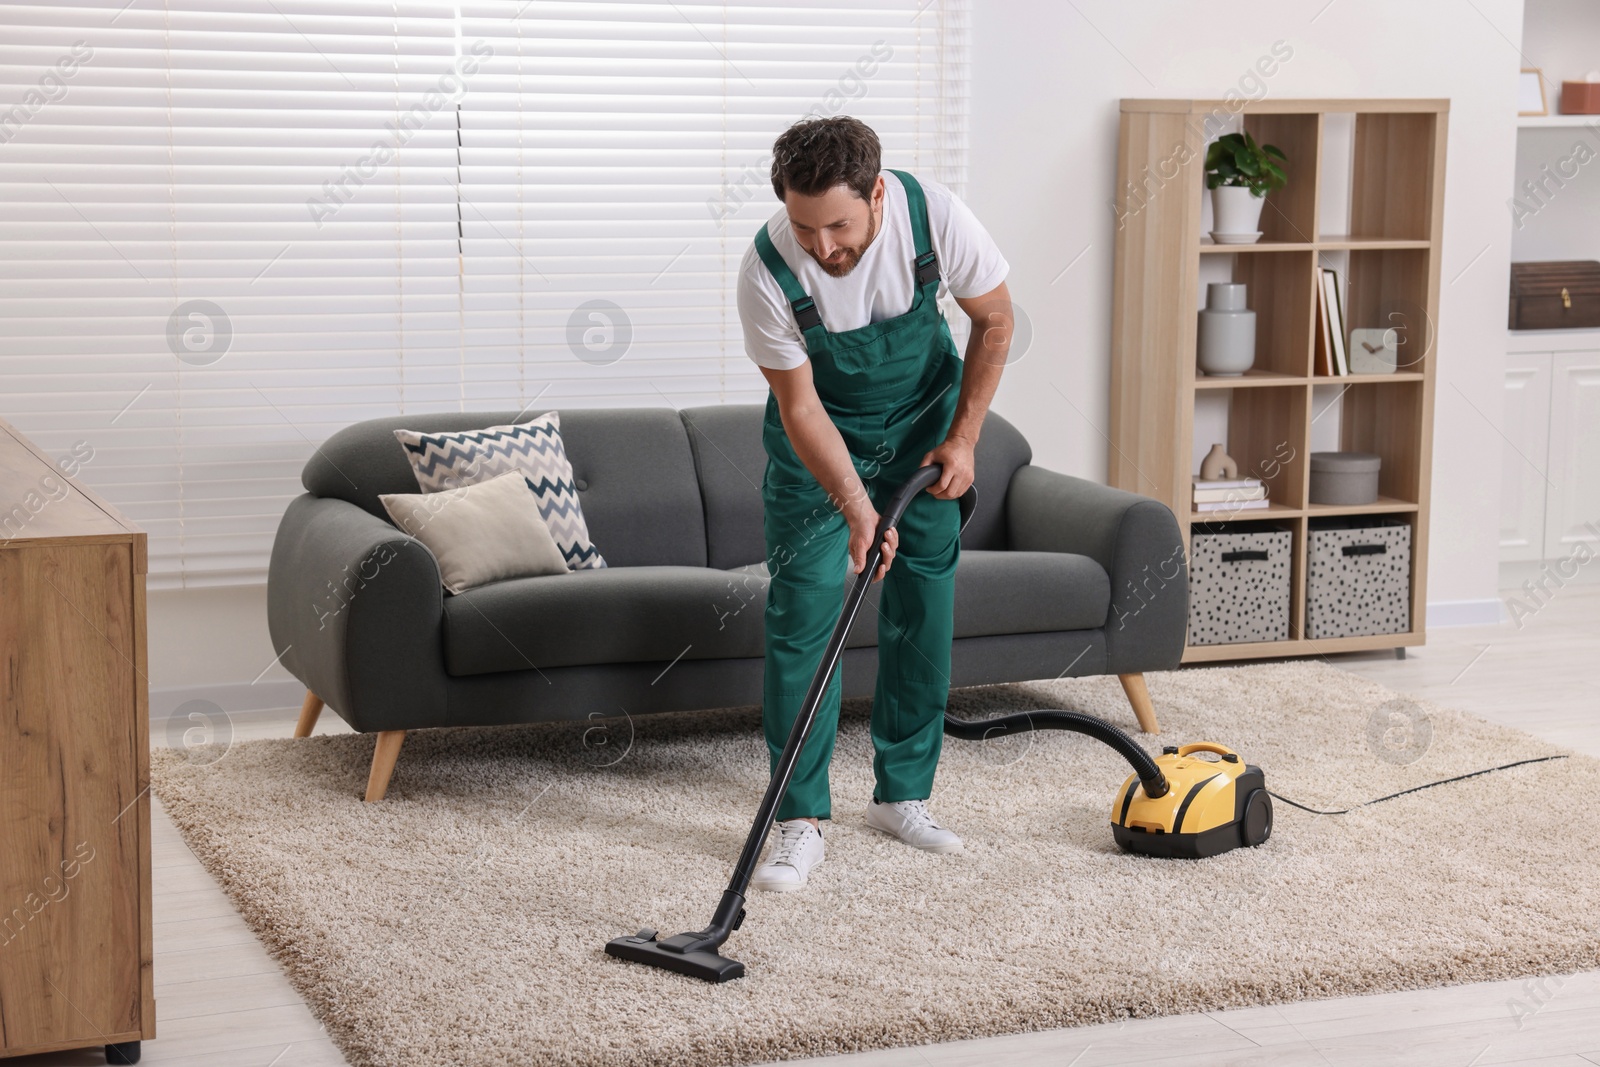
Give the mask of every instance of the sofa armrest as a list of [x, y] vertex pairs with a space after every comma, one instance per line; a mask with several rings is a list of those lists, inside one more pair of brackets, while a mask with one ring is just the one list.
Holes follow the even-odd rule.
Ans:
[[1015, 472], [1008, 487], [1006, 505], [1011, 550], [1068, 552], [1086, 556], [1098, 562], [1110, 578], [1111, 602], [1105, 629], [1108, 672], [1121, 674], [1177, 668], [1183, 652], [1188, 614], [1187, 570], [1180, 528], [1171, 510], [1156, 500], [1026, 464]]
[[427, 547], [387, 522], [346, 501], [305, 494], [290, 502], [277, 530], [268, 571], [268, 622], [273, 646], [287, 669], [359, 732], [438, 725], [447, 699], [442, 646], [443, 593], [437, 562]]

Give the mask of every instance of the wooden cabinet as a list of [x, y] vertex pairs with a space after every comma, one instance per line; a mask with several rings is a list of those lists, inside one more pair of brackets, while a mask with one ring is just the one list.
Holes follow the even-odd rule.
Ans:
[[[110, 1062], [156, 1034], [152, 975], [149, 762], [145, 611], [146, 535], [68, 476], [60, 464], [0, 421], [0, 1057], [107, 1044]], [[86, 461], [82, 450], [65, 458], [67, 467]]]
[[[1120, 113], [1113, 285], [1109, 483], [1166, 502], [1186, 530], [1197, 524], [1267, 520], [1292, 535], [1289, 637], [1281, 641], [1188, 646], [1183, 661], [1258, 658], [1420, 645], [1424, 642], [1434, 389], [1440, 353], [1434, 343], [1439, 294], [1448, 101], [1433, 99], [1299, 99], [1270, 97], [1260, 100], [1123, 99]], [[1308, 539], [1321, 519], [1347, 517], [1398, 518], [1412, 526], [1409, 632], [1311, 640], [1305, 635]], [[1289, 182], [1265, 202], [1256, 244], [1219, 244], [1204, 234], [1204, 155], [1209, 140], [1237, 116], [1245, 132], [1286, 152]], [[1398, 373], [1330, 376], [1316, 374], [1317, 266], [1336, 268], [1343, 282], [1346, 326], [1396, 328], [1405, 343]], [[1244, 282], [1256, 320], [1255, 365], [1241, 377], [1207, 377], [1196, 368], [1197, 312], [1206, 281]], [[1260, 478], [1268, 487], [1268, 508], [1228, 514], [1193, 512], [1191, 485], [1206, 443], [1193, 440], [1217, 408], [1225, 414], [1217, 437], [1245, 475]], [[1309, 500], [1309, 457], [1314, 447], [1377, 453], [1382, 460], [1377, 501], [1357, 506], [1323, 505]]]
[[[1500, 549], [1502, 564], [1551, 564], [1573, 557], [1581, 545], [1600, 553], [1600, 468], [1594, 460], [1600, 453], [1600, 331], [1577, 339], [1596, 346], [1591, 350], [1521, 351], [1539, 342], [1537, 335], [1514, 335], [1514, 350], [1507, 354], [1502, 432], [1503, 440]], [[1572, 340], [1572, 334], [1550, 339], [1559, 343]]]

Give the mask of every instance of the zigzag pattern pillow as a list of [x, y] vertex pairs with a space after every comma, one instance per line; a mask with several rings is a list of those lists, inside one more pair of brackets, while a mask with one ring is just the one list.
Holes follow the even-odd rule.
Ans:
[[574, 482], [573, 472], [560, 434], [559, 413], [553, 411], [526, 423], [447, 433], [425, 433], [408, 430], [394, 430], [413, 469], [420, 488], [425, 494], [479, 483], [513, 470], [521, 471], [537, 498], [539, 512], [550, 530], [570, 570], [603, 568], [608, 565], [591, 541]]

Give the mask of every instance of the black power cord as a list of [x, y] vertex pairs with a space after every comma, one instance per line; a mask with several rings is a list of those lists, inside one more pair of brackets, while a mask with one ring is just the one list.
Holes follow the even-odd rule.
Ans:
[[1298, 803], [1269, 790], [1270, 795], [1276, 799], [1300, 809], [1317, 815], [1339, 815], [1346, 814], [1359, 808], [1379, 803], [1422, 790], [1467, 779], [1502, 770], [1524, 765], [1568, 758], [1565, 754], [1519, 761], [1421, 785], [1356, 805], [1351, 808], [1335, 811], [1321, 811]]

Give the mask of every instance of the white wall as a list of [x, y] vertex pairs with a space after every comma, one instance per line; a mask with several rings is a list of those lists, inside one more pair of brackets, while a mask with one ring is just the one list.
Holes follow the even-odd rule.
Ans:
[[155, 689], [249, 681], [268, 667], [274, 655], [267, 631], [265, 586], [235, 586], [180, 590], [154, 590], [147, 593], [148, 652], [150, 685]]
[[1600, 71], [1600, 7], [1591, 0], [1527, 0], [1524, 6], [1523, 33], [1521, 44], [1522, 65], [1541, 69], [1546, 86], [1548, 110], [1552, 114], [1559, 112], [1559, 87], [1562, 80], [1583, 80], [1589, 72]]
[[[1512, 261], [1600, 258], [1600, 116], [1594, 116], [1595, 129], [1564, 127], [1522, 130], [1519, 135], [1513, 190], [1507, 193], [1524, 205], [1519, 219], [1513, 224]], [[1542, 69], [1549, 113], [1558, 114], [1560, 85], [1562, 80], [1583, 80], [1589, 71], [1600, 71], [1600, 5], [1591, 0], [1528, 0], [1524, 18], [1523, 65]], [[1533, 181], [1539, 195], [1529, 193], [1523, 183]]]
[[[998, 240], [1012, 266], [1010, 291], [1032, 321], [1035, 337], [1026, 356], [1009, 368], [994, 407], [1030, 436], [1037, 463], [1101, 481], [1105, 476], [1114, 181], [1118, 102], [1121, 97], [1223, 97], [1278, 39], [1294, 50], [1265, 85], [1274, 97], [1404, 96], [1451, 99], [1436, 399], [1433, 514], [1429, 580], [1430, 622], [1496, 608], [1499, 439], [1480, 412], [1499, 419], [1512, 225], [1507, 207], [1516, 149], [1515, 102], [1523, 12], [1521, 0], [1417, 0], [1401, 5], [1379, 0], [1312, 0], [1287, 4], [1245, 0], [1226, 5], [1162, 2], [974, 0], [971, 147], [967, 200]], [[155, 687], [212, 686], [236, 699], [289, 691], [282, 667], [271, 667], [254, 688], [243, 690], [271, 660], [262, 589], [219, 589], [151, 595], [151, 679]]]
[[297, 706], [304, 691], [276, 661], [267, 626], [265, 585], [149, 591], [147, 595], [148, 673], [152, 692], [151, 721], [159, 722], [186, 699], [205, 699], [230, 712]]
[[1515, 107], [1523, 8], [1521, 0], [1416, 0], [1403, 4], [1375, 0], [1237, 1], [1226, 5], [1075, 0], [1074, 4], [975, 0], [969, 203], [995, 236], [1012, 265], [1009, 289], [1031, 319], [1035, 335], [1030, 351], [1007, 371], [994, 407], [1029, 435], [1038, 463], [1100, 481], [1106, 473], [1113, 214], [1118, 102], [1123, 97], [1222, 98], [1279, 39], [1294, 52], [1264, 84], [1268, 97], [1421, 97], [1450, 99], [1435, 417], [1434, 474], [1429, 573], [1430, 622], [1496, 617], [1499, 438], [1487, 419], [1499, 421], [1512, 222], [1507, 208], [1516, 148]]

